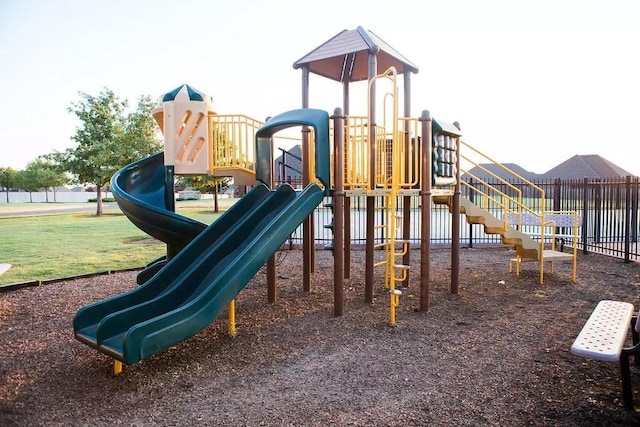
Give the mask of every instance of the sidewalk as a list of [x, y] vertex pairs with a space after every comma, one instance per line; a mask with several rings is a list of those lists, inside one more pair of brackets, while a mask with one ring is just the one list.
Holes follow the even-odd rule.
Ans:
[[[35, 215], [63, 213], [86, 212], [96, 211], [97, 207], [95, 203], [0, 203], [0, 217]], [[117, 203], [113, 202], [107, 202], [103, 204], [104, 210], [109, 210], [118, 209]]]

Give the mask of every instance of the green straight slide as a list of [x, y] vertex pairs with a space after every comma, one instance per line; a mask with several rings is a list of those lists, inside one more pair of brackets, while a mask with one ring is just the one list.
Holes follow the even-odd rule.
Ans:
[[166, 349], [194, 335], [216, 319], [301, 222], [305, 220], [323, 200], [324, 192], [317, 184], [310, 184], [299, 194], [290, 186], [285, 184], [272, 191], [260, 183], [252, 191], [266, 193], [222, 234], [216, 227], [217, 220], [196, 237], [157, 273], [142, 285], [130, 291], [80, 308], [72, 322], [76, 339], [126, 364], [130, 365]]

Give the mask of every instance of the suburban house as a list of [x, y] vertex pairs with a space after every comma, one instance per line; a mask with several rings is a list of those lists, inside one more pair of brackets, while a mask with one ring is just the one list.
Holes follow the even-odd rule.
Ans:
[[[544, 173], [538, 174], [527, 171], [515, 163], [503, 163], [503, 166], [509, 169], [527, 180], [551, 180], [558, 179], [567, 180], [588, 178], [595, 179], [619, 178], [633, 175], [609, 161], [598, 155], [575, 155]], [[496, 164], [482, 164], [481, 166], [499, 177], [506, 179], [513, 179], [512, 175], [508, 174]], [[467, 172], [482, 180], [493, 180], [494, 178], [488, 173], [478, 167], [474, 167]]]

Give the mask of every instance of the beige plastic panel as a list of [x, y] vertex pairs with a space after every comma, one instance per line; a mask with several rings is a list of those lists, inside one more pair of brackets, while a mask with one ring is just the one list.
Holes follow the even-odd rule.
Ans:
[[187, 94], [181, 92], [176, 95], [175, 101], [168, 101], [163, 103], [163, 112], [162, 125], [165, 141], [165, 148], [164, 155], [165, 165], [174, 165], [175, 175], [186, 175], [195, 174], [202, 175], [209, 174], [211, 167], [212, 150], [211, 141], [209, 137], [208, 116], [213, 113], [209, 105], [201, 101], [189, 101]]

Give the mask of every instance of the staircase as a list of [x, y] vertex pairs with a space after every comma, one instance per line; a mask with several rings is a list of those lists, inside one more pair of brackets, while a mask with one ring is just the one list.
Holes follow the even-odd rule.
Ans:
[[[515, 246], [516, 252], [516, 256], [525, 259], [540, 260], [540, 243], [529, 235], [507, 225], [506, 222], [494, 216], [487, 211], [479, 207], [469, 200], [465, 198], [461, 198], [460, 203], [460, 213], [466, 214], [468, 224], [479, 224], [483, 225], [485, 233], [500, 235], [503, 244]], [[448, 206], [451, 214], [453, 207], [453, 196], [437, 196], [433, 198], [435, 204], [444, 204]]]
[[[576, 269], [578, 230], [580, 221], [577, 212], [554, 212], [545, 209], [546, 196], [544, 190], [479, 152], [464, 142], [460, 141], [460, 172], [473, 180], [474, 186], [463, 180], [459, 183], [465, 190], [462, 194], [473, 194], [475, 202], [463, 196], [460, 197], [460, 213], [465, 214], [468, 224], [481, 224], [486, 234], [501, 235], [501, 243], [515, 247], [515, 256], [509, 260], [509, 271], [516, 267], [515, 273], [519, 276], [521, 263], [530, 261], [539, 262], [540, 284], [544, 283], [544, 263], [550, 263], [550, 272], [553, 272], [554, 261], [573, 261], [572, 282], [576, 281]], [[555, 249], [556, 236], [555, 231], [560, 226], [571, 228], [573, 241], [572, 250], [566, 253]], [[454, 214], [453, 191], [445, 191], [432, 197], [433, 203], [447, 205], [450, 213]], [[499, 189], [493, 186], [463, 167], [463, 165], [470, 166], [483, 171], [501, 184]], [[502, 178], [482, 165], [491, 164], [500, 168], [504, 174], [511, 176], [509, 181]], [[467, 154], [463, 155], [463, 151], [480, 156], [482, 163]], [[539, 204], [537, 211], [529, 205], [533, 199]], [[523, 190], [528, 186], [528, 197], [523, 197]], [[491, 212], [498, 212], [501, 217], [494, 216]], [[513, 185], [514, 180], [520, 183], [518, 187]]]

